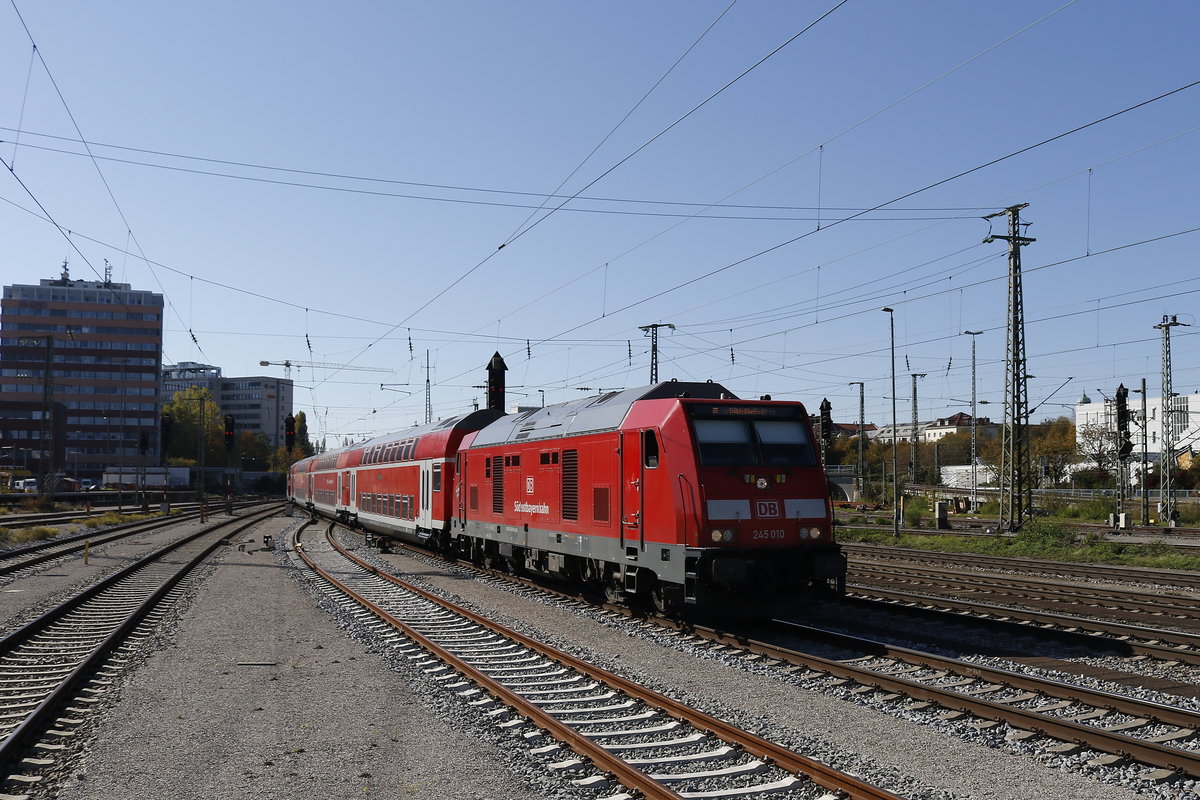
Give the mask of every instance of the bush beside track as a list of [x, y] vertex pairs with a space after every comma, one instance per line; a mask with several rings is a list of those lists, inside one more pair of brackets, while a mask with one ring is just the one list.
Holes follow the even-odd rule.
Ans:
[[928, 536], [904, 532], [897, 539], [890, 532], [839, 526], [837, 537], [839, 541], [886, 545], [953, 553], [970, 553], [1086, 563], [1114, 564], [1163, 569], [1200, 571], [1200, 557], [1178, 553], [1170, 544], [1162, 540], [1140, 543], [1109, 541], [1101, 533], [1075, 531], [1052, 521], [1030, 520], [1016, 536], [958, 536], [950, 535]]
[[13, 529], [0, 527], [0, 547], [19, 544], [26, 544], [55, 537], [61, 533], [58, 528], [40, 526], [38, 527]]

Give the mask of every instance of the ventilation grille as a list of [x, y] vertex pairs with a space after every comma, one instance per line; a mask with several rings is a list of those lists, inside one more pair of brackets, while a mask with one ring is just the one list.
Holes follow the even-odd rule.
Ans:
[[565, 450], [562, 454], [562, 515], [564, 520], [578, 520], [578, 509], [579, 505], [578, 490], [578, 452], [574, 450]]
[[504, 471], [502, 459], [495, 458], [492, 465], [493, 469], [492, 482], [492, 511], [496, 514], [502, 514], [504, 511]]

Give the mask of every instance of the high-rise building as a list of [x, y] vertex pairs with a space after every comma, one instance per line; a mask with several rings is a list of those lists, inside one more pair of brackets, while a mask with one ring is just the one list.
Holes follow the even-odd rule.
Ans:
[[292, 413], [293, 383], [290, 379], [281, 379], [265, 376], [223, 377], [221, 367], [191, 362], [181, 362], [163, 367], [162, 380], [164, 397], [168, 400], [178, 391], [194, 386], [208, 389], [216, 401], [222, 414], [234, 417], [237, 432], [263, 433], [275, 450], [284, 445], [284, 419]]
[[[29, 412], [46, 422], [37, 429], [0, 429], [0, 447], [26, 450], [26, 465], [39, 475], [55, 471], [97, 478], [107, 466], [128, 467], [159, 464], [158, 422], [162, 401], [160, 381], [164, 300], [161, 294], [133, 289], [130, 284], [70, 279], [66, 264], [59, 279], [42, 279], [38, 285], [5, 285], [0, 303], [0, 404], [20, 403], [23, 409], [39, 403], [42, 410]], [[56, 434], [53, 422], [54, 403], [61, 403], [67, 417]]]

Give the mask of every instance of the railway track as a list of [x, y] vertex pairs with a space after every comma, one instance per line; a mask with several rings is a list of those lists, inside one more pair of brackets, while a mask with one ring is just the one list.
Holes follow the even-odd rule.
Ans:
[[1065, 635], [1089, 637], [1094, 641], [1099, 637], [1107, 637], [1128, 654], [1153, 657], [1158, 659], [1200, 665], [1200, 637], [1194, 634], [1063, 614], [1016, 608], [1010, 605], [991, 604], [897, 590], [852, 585], [847, 587], [849, 598], [893, 604], [914, 613], [927, 613], [944, 618], [947, 613], [958, 614], [976, 621], [1005, 625], [1011, 630], [1023, 629], [1061, 637]]
[[849, 650], [845, 657], [833, 659], [809, 654], [771, 641], [697, 626], [694, 633], [716, 642], [733, 646], [806, 670], [797, 677], [807, 680], [853, 681], [859, 687], [848, 689], [852, 694], [876, 693], [881, 701], [905, 703], [909, 711], [921, 711], [936, 703], [940, 719], [954, 719], [968, 713], [979, 719], [975, 727], [984, 728], [1003, 723], [1015, 729], [1007, 738], [1018, 741], [1042, 734], [1062, 741], [1048, 750], [1069, 754], [1087, 746], [1107, 755], [1093, 759], [1092, 764], [1109, 765], [1132, 760], [1155, 768], [1140, 777], [1151, 782], [1165, 780], [1179, 775], [1200, 776], [1200, 750], [1195, 743], [1200, 731], [1200, 713], [1113, 693], [895, 646], [880, 641], [840, 634], [793, 622], [775, 621], [761, 629], [761, 635], [775, 639], [797, 635]]
[[975, 570], [990, 569], [994, 571], [1026, 573], [1071, 577], [1080, 579], [1122, 581], [1161, 586], [1176, 590], [1200, 590], [1200, 573], [1195, 572], [1103, 564], [1091, 564], [975, 554], [935, 553], [921, 549], [859, 544], [843, 544], [843, 551], [853, 560], [866, 560], [893, 563], [935, 561], [942, 565], [953, 565]]
[[182, 591], [182, 582], [227, 538], [279, 512], [274, 508], [242, 518], [226, 519], [160, 549], [80, 593], [0, 640], [0, 775], [7, 775], [0, 790], [20, 798], [23, 789], [37, 784], [65, 747], [61, 742], [86, 721], [98, 696], [111, 684], [140, 641], [151, 635], [155, 626]]
[[[22, 514], [12, 514], [0, 516], [0, 528], [21, 529], [83, 523], [108, 514], [120, 514], [133, 515], [148, 514], [159, 515], [159, 503], [153, 503], [149, 512], [132, 506], [122, 512], [115, 507], [94, 507], [90, 512], [81, 510]], [[198, 511], [200, 504], [196, 502], [172, 502], [171, 509], [185, 512]], [[224, 507], [223, 503], [207, 503], [208, 513], [216, 513]], [[253, 503], [243, 502], [235, 503], [235, 507], [243, 507]]]
[[1034, 606], [1040, 609], [1057, 610], [1086, 608], [1089, 614], [1127, 619], [1164, 620], [1181, 627], [1199, 628], [1200, 610], [1196, 605], [1195, 598], [1118, 589], [1109, 585], [1091, 587], [1071, 585], [1061, 581], [1004, 575], [991, 575], [942, 569], [925, 564], [903, 566], [896, 564], [877, 566], [856, 562], [849, 569], [848, 584], [863, 588], [895, 589], [973, 599], [993, 598], [997, 604]]
[[[8, 575], [68, 555], [80, 552], [84, 549], [157, 529], [168, 519], [172, 522], [180, 522], [199, 518], [200, 512], [183, 513], [166, 518], [159, 516], [149, 519], [120, 524], [101, 531], [90, 530], [56, 537], [0, 552], [0, 576]], [[238, 510], [259, 505], [257, 503], [243, 503], [235, 506]]]
[[[544, 731], [557, 742], [537, 745], [535, 752], [563, 755], [553, 769], [584, 769], [588, 774], [578, 780], [581, 787], [601, 784], [610, 774], [623, 786], [647, 798], [717, 798], [773, 793], [783, 797], [895, 798], [891, 794], [782, 747], [483, 618], [383, 572], [340, 547], [331, 536], [333, 525], [324, 540], [299, 540], [294, 551], [346, 604], [355, 604], [400, 651], [421, 663], [466, 702], [478, 706], [527, 741], [540, 741]], [[562, 752], [563, 743], [574, 751], [574, 757]]]
[[[656, 618], [655, 623], [675, 628], [687, 637], [708, 643], [731, 656], [761, 657], [804, 680], [843, 685], [842, 689], [871, 700], [902, 705], [907, 712], [926, 710], [944, 720], [960, 719], [980, 730], [1008, 724], [1008, 741], [1048, 737], [1042, 751], [1070, 755], [1094, 749], [1091, 765], [1144, 764], [1143, 781], [1160, 782], [1184, 776], [1200, 778], [1200, 713], [1123, 694], [942, 656], [787, 621], [776, 621], [756, 631], [732, 632]], [[1006, 618], [972, 620], [1007, 628], [1018, 634], [1073, 640], [1094, 648], [1110, 635], [1114, 649], [1174, 662], [1200, 663], [1200, 638], [1181, 634], [1172, 642], [1173, 633], [1128, 626], [1087, 634], [1078, 626], [1090, 622], [1056, 615], [1037, 615], [1037, 621], [1016, 622], [1011, 609], [992, 607]], [[836, 658], [815, 656], [778, 642], [799, 637], [846, 651]], [[551, 596], [559, 593], [543, 585], [460, 562], [462, 566]], [[1171, 692], [1177, 682], [1131, 675], [1127, 678], [1138, 687]], [[947, 611], [930, 611], [937, 598], [926, 598], [918, 611], [947, 622]], [[1030, 659], [1052, 670], [1055, 659]], [[1094, 670], [1112, 682], [1115, 678], [1111, 670]], [[1092, 672], [1086, 666], [1077, 670], [1082, 676]], [[605, 606], [632, 615], [630, 609]], [[1052, 619], [1057, 630], [1046, 630]]]

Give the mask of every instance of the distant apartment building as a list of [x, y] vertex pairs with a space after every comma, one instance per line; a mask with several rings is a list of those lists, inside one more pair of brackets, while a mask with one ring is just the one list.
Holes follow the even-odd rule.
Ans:
[[[972, 427], [972, 417], [968, 414], [960, 412], [949, 417], [937, 419], [927, 424], [921, 435], [924, 442], [935, 442], [951, 434], [964, 433], [970, 434]], [[975, 429], [977, 438], [985, 437], [994, 439], [998, 434], [999, 426], [993, 424], [989, 418], [975, 418]]]
[[898, 442], [920, 441], [923, 432], [928, 423], [918, 422], [916, 428], [910, 423], [899, 423], [894, 426], [887, 424], [879, 426], [874, 432], [867, 431], [869, 440], [889, 443], [894, 439]]
[[280, 379], [266, 376], [224, 377], [220, 367], [192, 362], [181, 362], [163, 367], [162, 382], [164, 396], [169, 400], [178, 391], [194, 386], [208, 389], [215, 399], [223, 414], [234, 417], [237, 431], [265, 434], [274, 449], [284, 445], [284, 419], [292, 413], [293, 383], [290, 379]]
[[[1129, 424], [1130, 438], [1135, 454], [1140, 454], [1144, 441], [1147, 453], [1155, 461], [1162, 452], [1163, 423], [1163, 403], [1161, 397], [1147, 397], [1145, 409], [1146, 419], [1142, 420], [1142, 396], [1132, 391], [1128, 397]], [[1170, 420], [1176, 455], [1200, 449], [1200, 392], [1187, 395], [1176, 395], [1173, 399], [1173, 412]], [[1115, 436], [1116, 426], [1116, 405], [1113, 399], [1107, 398], [1095, 403], [1085, 392], [1075, 406], [1076, 438], [1078, 443], [1095, 431], [1103, 431]]]
[[[0, 414], [0, 451], [20, 459], [36, 474], [56, 470], [97, 478], [106, 466], [133, 466], [158, 463], [158, 421], [162, 401], [160, 385], [164, 296], [110, 281], [71, 280], [65, 264], [59, 279], [42, 279], [38, 285], [5, 285], [0, 303], [0, 404], [8, 410]], [[56, 424], [11, 425], [14, 415], [29, 414], [31, 419], [54, 419], [54, 404], [61, 404], [66, 416]]]

